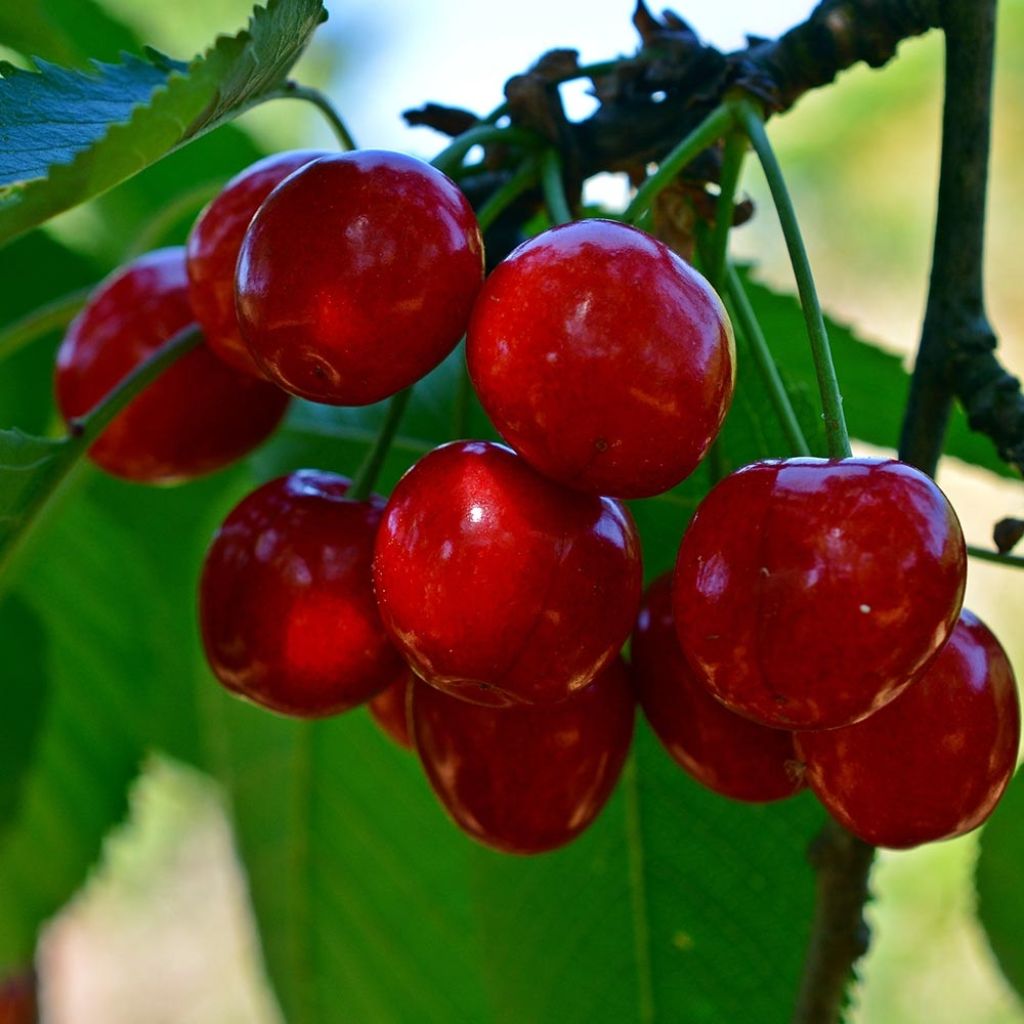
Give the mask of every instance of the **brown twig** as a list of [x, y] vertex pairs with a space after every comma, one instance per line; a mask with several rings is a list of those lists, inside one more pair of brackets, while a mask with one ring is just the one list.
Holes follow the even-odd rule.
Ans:
[[809, 857], [816, 873], [817, 896], [809, 946], [792, 1024], [830, 1024], [838, 1020], [854, 964], [867, 952], [870, 935], [862, 910], [868, 898], [868, 879], [875, 849], [853, 836], [833, 821], [829, 821], [811, 845]]
[[946, 82], [940, 179], [932, 269], [925, 317], [901, 439], [901, 457], [931, 474], [938, 462], [954, 395], [962, 401], [973, 428], [991, 436], [1004, 460], [1024, 470], [1024, 403], [1018, 381], [1004, 370], [993, 353], [997, 342], [985, 314], [983, 290], [983, 253], [995, 22], [995, 0], [975, 0], [966, 4], [948, 0], [944, 5], [946, 44]]

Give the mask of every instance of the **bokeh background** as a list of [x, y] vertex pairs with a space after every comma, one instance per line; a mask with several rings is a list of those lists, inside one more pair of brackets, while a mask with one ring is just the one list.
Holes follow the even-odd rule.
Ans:
[[[219, 795], [207, 780], [177, 765], [155, 760], [134, 793], [132, 821], [110, 843], [103, 869], [70, 908], [49, 927], [42, 949], [46, 1020], [61, 1024], [269, 1024], [280, 1019], [262, 979], [254, 934]], [[793, 192], [825, 308], [867, 338], [908, 357], [915, 345], [926, 293], [938, 161], [942, 78], [942, 40], [936, 34], [902, 44], [899, 59], [880, 72], [856, 68], [770, 124]], [[403, 149], [428, 158], [443, 144], [431, 131], [405, 128], [399, 113], [430, 99], [485, 112], [501, 101], [503, 81], [555, 45], [578, 48], [585, 63], [629, 52], [636, 47], [629, 2], [518, 0], [512, 5], [465, 0], [328, 0], [331, 15], [296, 77], [327, 89], [362, 145]], [[873, 947], [862, 968], [851, 1019], [861, 1024], [1024, 1024], [1024, 1008], [1002, 980], [973, 915], [972, 870], [975, 836], [917, 851], [881, 855], [873, 879]], [[1024, 159], [1024, 1], [1003, 0], [999, 26], [987, 271], [989, 310], [1009, 365], [1024, 373], [1024, 291], [1019, 284], [1019, 240], [1024, 234], [1024, 187], [1019, 171]], [[172, 4], [104, 0], [101, 5], [160, 50], [184, 59], [205, 46], [218, 31], [236, 31], [249, 15], [249, 0], [177, 0]], [[678, 9], [705, 39], [726, 50], [743, 44], [744, 32], [774, 36], [803, 18], [813, 5], [805, 0], [689, 0]], [[939, 477], [961, 515], [970, 542], [987, 545], [992, 522], [1006, 515], [1024, 515], [1022, 487], [947, 460]], [[1024, 595], [1020, 573], [972, 562], [967, 602], [1002, 638], [1019, 670], [1024, 666]], [[755, 220], [733, 234], [734, 254], [755, 264], [761, 281], [791, 291], [788, 261], [761, 175], [750, 160], [742, 185], [758, 205]], [[270, 149], [332, 141], [314, 112], [281, 102], [246, 115], [240, 123]], [[88, 208], [61, 217], [51, 228], [103, 261], [123, 242], [105, 212]], [[594, 106], [582, 85], [565, 88], [570, 114], [583, 117]], [[621, 180], [596, 181], [595, 194], [612, 201], [625, 194]]]

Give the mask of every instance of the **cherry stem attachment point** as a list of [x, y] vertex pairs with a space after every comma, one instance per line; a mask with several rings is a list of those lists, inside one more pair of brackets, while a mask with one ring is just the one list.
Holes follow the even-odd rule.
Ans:
[[116, 416], [144, 389], [180, 358], [203, 342], [204, 337], [198, 325], [190, 324], [173, 336], [143, 362], [138, 365], [125, 377], [86, 415], [69, 421], [69, 436], [84, 447], [91, 445]]
[[410, 386], [397, 393], [390, 399], [384, 419], [376, 438], [358, 470], [346, 496], [353, 500], [360, 501], [367, 499], [373, 490], [413, 391], [414, 387]]
[[624, 220], [635, 224], [649, 208], [658, 194], [677, 177], [684, 167], [706, 148], [731, 131], [735, 123], [732, 104], [726, 103], [717, 107], [680, 142], [661, 162], [656, 172], [648, 177], [640, 187], [624, 213]]
[[762, 111], [750, 100], [744, 98], [732, 101], [736, 116], [746, 132], [763, 168], [777, 212], [789, 253], [810, 341], [822, 403], [829, 455], [833, 459], [849, 457], [851, 452], [840, 392], [826, 329], [809, 262], [793, 204], [779, 164], [764, 128]]
[[568, 223], [574, 219], [566, 195], [562, 174], [562, 164], [558, 151], [553, 147], [544, 152], [541, 161], [541, 183], [550, 218], [553, 224], [558, 225]]

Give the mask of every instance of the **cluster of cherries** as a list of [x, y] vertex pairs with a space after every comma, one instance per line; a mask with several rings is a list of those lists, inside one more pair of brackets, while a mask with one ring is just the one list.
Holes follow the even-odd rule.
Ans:
[[[262, 441], [281, 418], [289, 395], [335, 405], [365, 405], [396, 394], [436, 367], [465, 335], [469, 374], [483, 407], [508, 445], [461, 440], [434, 449], [406, 472], [389, 499], [350, 494], [350, 480], [305, 469], [259, 487], [231, 512], [212, 541], [201, 578], [199, 618], [208, 661], [225, 687], [279, 713], [309, 717], [340, 713], [365, 702], [388, 733], [417, 751], [431, 784], [455, 821], [477, 840], [514, 853], [540, 852], [570, 841], [596, 817], [617, 781], [631, 743], [636, 700], [672, 757], [705, 786], [739, 800], [770, 802], [809, 785], [837, 819], [866, 841], [898, 848], [965, 833], [989, 815], [1015, 768], [1020, 728], [1017, 691], [1007, 658], [992, 634], [962, 607], [966, 551], [954, 511], [930, 478], [888, 459], [791, 459], [754, 463], [720, 481], [705, 498], [684, 536], [674, 574], [642, 590], [641, 548], [625, 499], [668, 491], [692, 472], [715, 439], [732, 397], [736, 354], [726, 312], [705, 279], [660, 242], [625, 224], [594, 219], [556, 227], [521, 245], [484, 280], [482, 241], [472, 209], [454, 184], [430, 166], [400, 154], [361, 151], [338, 155], [294, 151], [261, 161], [236, 177], [199, 217], [185, 248], [152, 252], [104, 282], [66, 336], [57, 361], [57, 396], [66, 418], [83, 415], [136, 364], [195, 319], [206, 340], [133, 400], [92, 448], [93, 459], [113, 473], [142, 482], [170, 482], [218, 468]], [[619, 653], [632, 632], [630, 666]]]

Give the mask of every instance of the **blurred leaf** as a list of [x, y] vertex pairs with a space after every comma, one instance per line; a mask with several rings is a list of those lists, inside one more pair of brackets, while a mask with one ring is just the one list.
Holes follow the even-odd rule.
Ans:
[[0, 745], [0, 837], [19, 807], [22, 783], [34, 754], [49, 684], [45, 632], [39, 619], [28, 605], [14, 595], [0, 601], [0, 650], [4, 651], [3, 665], [0, 669], [0, 698], [4, 711], [5, 728], [3, 741]]
[[[2, 180], [14, 184], [0, 196], [0, 241], [14, 237], [30, 227], [117, 184], [173, 150], [255, 104], [282, 82], [325, 14], [320, 0], [270, 0], [266, 8], [256, 8], [248, 29], [232, 37], [222, 36], [206, 54], [197, 58], [186, 68], [150, 51], [150, 62], [128, 56], [122, 64], [97, 66], [95, 77], [43, 64], [39, 75], [8, 67], [0, 84], [0, 130], [7, 132], [21, 124], [4, 162]], [[35, 162], [39, 151], [57, 153], [57, 160], [43, 179], [44, 168]], [[69, 124], [81, 127], [69, 133]]]
[[976, 868], [976, 880], [979, 916], [1003, 973], [1020, 995], [1024, 997], [1024, 889], [1021, 884], [1021, 866], [1024, 862], [1024, 774], [1019, 770], [981, 834], [980, 853]]
[[[201, 763], [197, 706], [198, 685], [208, 686], [207, 674], [198, 672], [198, 643], [195, 622], [195, 581], [213, 518], [219, 518], [250, 480], [244, 468], [171, 491], [141, 488], [90, 473], [56, 516], [49, 518], [30, 557], [17, 563], [16, 596], [29, 605], [46, 631], [49, 698], [34, 757], [26, 775], [15, 821], [0, 836], [0, 972], [30, 958], [39, 927], [77, 891], [99, 858], [106, 834], [126, 816], [127, 791], [145, 754], [156, 747], [193, 763]], [[9, 743], [15, 708], [6, 692], [2, 699], [5, 743]], [[28, 629], [18, 640], [23, 658], [38, 645]]]
[[[826, 319], [851, 436], [874, 445], [891, 448], [897, 447], [910, 378], [899, 356], [858, 338], [848, 326]], [[795, 297], [777, 293], [751, 280], [749, 268], [741, 271], [750, 299], [787, 385], [814, 400], [814, 411], [819, 411], [814, 373], [802, 313]], [[984, 435], [971, 431], [961, 408], [957, 405], [953, 410], [944, 448], [947, 454], [1004, 476], [1014, 477], [1015, 473], [997, 455], [993, 445]], [[807, 423], [808, 406], [805, 401], [801, 417], [805, 430], [810, 426], [817, 436], [823, 436], [814, 421]], [[809, 437], [813, 449], [823, 454], [824, 448], [815, 448], [813, 437]], [[788, 454], [783, 448], [773, 454]]]
[[100, 60], [114, 60], [124, 51], [138, 51], [138, 41], [131, 30], [113, 17], [94, 0], [21, 0], [16, 4], [0, 4], [0, 43], [29, 57], [34, 56], [66, 64], [85, 64], [89, 58]]

